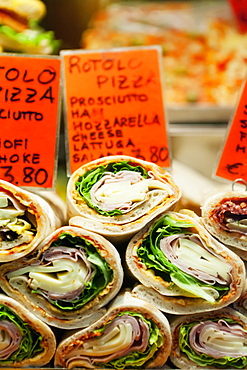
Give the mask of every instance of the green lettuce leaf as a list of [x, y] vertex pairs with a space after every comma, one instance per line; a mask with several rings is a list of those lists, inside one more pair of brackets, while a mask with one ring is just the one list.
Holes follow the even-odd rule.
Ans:
[[142, 242], [137, 251], [137, 255], [148, 268], [153, 270], [156, 275], [161, 277], [164, 280], [170, 283], [170, 289], [172, 290], [175, 285], [195, 296], [203, 298], [209, 302], [213, 303], [214, 299], [201, 288], [203, 287], [212, 287], [219, 292], [219, 300], [229, 289], [229, 287], [219, 284], [210, 285], [200, 281], [200, 280], [184, 272], [170, 262], [160, 248], [160, 241], [167, 236], [177, 234], [192, 234], [193, 224], [178, 220], [173, 219], [171, 216], [167, 215], [162, 218], [154, 225], [149, 234]]
[[139, 172], [144, 178], [148, 178], [148, 174], [146, 170], [140, 166], [133, 166], [127, 161], [116, 163], [111, 163], [104, 166], [99, 166], [92, 170], [87, 171], [82, 177], [81, 175], [75, 185], [76, 189], [80, 195], [85, 201], [89, 207], [93, 209], [100, 214], [107, 216], [112, 216], [122, 214], [122, 210], [116, 209], [109, 211], [102, 210], [101, 208], [92, 203], [90, 193], [91, 189], [95, 183], [99, 181], [105, 174], [105, 172], [111, 172], [115, 174], [119, 172], [124, 170], [129, 171]]
[[[17, 46], [15, 52], [30, 52], [43, 54], [45, 50], [45, 54], [57, 54], [61, 45], [61, 41], [55, 39], [54, 32], [52, 31], [47, 31], [40, 27], [36, 21], [30, 21], [29, 28], [28, 30], [22, 32], [18, 32], [6, 25], [0, 25], [0, 35], [3, 35], [4, 39], [8, 39], [13, 42]], [[12, 49], [8, 51], [14, 51]], [[7, 48], [5, 48], [7, 52]]]
[[[200, 354], [194, 351], [189, 344], [189, 335], [190, 331], [194, 325], [198, 324], [198, 322], [193, 322], [182, 325], [179, 330], [179, 346], [181, 351], [187, 355], [190, 360], [204, 367], [209, 366], [225, 369], [227, 368], [232, 369], [230, 368], [235, 368], [239, 369], [247, 367], [247, 356], [242, 356], [238, 358], [228, 357], [228, 356], [221, 358], [215, 358], [211, 356], [204, 354]], [[236, 321], [231, 319], [225, 318], [221, 318], [226, 321], [230, 324], [240, 324]], [[213, 319], [214, 322], [218, 321], [218, 319]]]
[[[60, 235], [58, 240], [54, 241], [51, 245], [51, 247], [62, 246], [70, 247], [74, 248], [78, 248], [78, 246], [85, 248], [88, 260], [95, 266], [95, 272], [91, 280], [87, 284], [85, 288], [81, 294], [79, 298], [71, 302], [64, 301], [60, 300], [49, 300], [50, 303], [55, 306], [62, 310], [66, 310], [70, 311], [77, 310], [84, 306], [88, 302], [98, 295], [109, 283], [113, 277], [113, 271], [109, 265], [100, 255], [94, 246], [84, 238], [79, 237], [66, 233]], [[41, 294], [38, 290], [33, 292]]]
[[6, 306], [0, 303], [0, 320], [5, 320], [12, 323], [16, 325], [22, 334], [22, 340], [18, 349], [14, 352], [5, 360], [0, 360], [0, 364], [3, 366], [17, 362], [22, 361], [25, 359], [34, 357], [38, 354], [43, 352], [43, 347], [41, 346], [42, 340], [42, 336], [38, 333], [26, 322], [22, 321], [18, 315], [17, 315], [10, 309]]
[[[152, 359], [156, 352], [164, 343], [164, 338], [157, 325], [151, 320], [146, 319], [141, 313], [129, 311], [123, 311], [116, 316], [121, 316], [126, 314], [128, 315], [137, 317], [146, 322], [149, 328], [150, 335], [149, 336], [149, 342], [147, 347], [146, 352], [134, 351], [126, 355], [115, 359], [107, 363], [108, 364], [96, 363], [103, 368], [107, 367], [108, 368], [120, 369], [129, 368], [135, 368], [143, 366], [149, 359]], [[111, 321], [104, 326], [98, 330], [95, 330], [95, 332], [103, 332]]]

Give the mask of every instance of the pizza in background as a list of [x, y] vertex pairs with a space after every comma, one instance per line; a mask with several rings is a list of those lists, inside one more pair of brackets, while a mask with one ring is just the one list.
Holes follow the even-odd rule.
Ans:
[[81, 45], [83, 49], [99, 49], [131, 46], [154, 45], [161, 45], [163, 53], [163, 66], [165, 85], [165, 95], [166, 103], [170, 106], [182, 106], [225, 107], [232, 107], [236, 101], [244, 78], [246, 74], [247, 60], [247, 34], [242, 34], [238, 32], [228, 1], [162, 2], [155, 2], [135, 1], [137, 2], [114, 3], [110, 4], [96, 13], [82, 36]]

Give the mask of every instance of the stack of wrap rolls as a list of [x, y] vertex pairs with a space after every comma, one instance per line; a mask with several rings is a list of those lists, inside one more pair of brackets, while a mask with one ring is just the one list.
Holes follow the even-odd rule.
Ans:
[[[191, 210], [178, 209], [182, 192], [169, 172], [155, 164], [127, 156], [110, 156], [95, 160], [79, 168], [68, 180], [66, 204], [58, 202], [54, 207], [45, 194], [35, 194], [0, 180], [0, 233], [2, 245], [0, 251], [3, 255], [0, 266], [1, 306], [0, 366], [24, 367], [87, 368], [104, 368], [123, 369], [136, 368], [189, 369], [247, 368], [247, 323], [245, 307], [246, 289], [245, 245], [221, 238], [207, 227], [206, 206], [202, 207], [202, 215], [198, 216]], [[244, 216], [245, 193], [239, 194], [240, 203], [234, 193], [235, 207], [231, 207], [232, 214], [227, 213], [225, 218], [231, 225], [230, 237], [240, 228], [239, 240], [244, 240], [245, 225]], [[21, 242], [24, 237], [29, 241], [25, 247]], [[26, 345], [22, 342], [27, 336], [31, 342]], [[241, 209], [240, 216], [236, 214], [236, 209]]]

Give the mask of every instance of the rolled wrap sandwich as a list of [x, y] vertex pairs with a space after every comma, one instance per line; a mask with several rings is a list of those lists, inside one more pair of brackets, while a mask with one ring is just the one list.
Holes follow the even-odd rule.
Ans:
[[8, 366], [21, 368], [42, 366], [48, 364], [52, 359], [56, 349], [56, 340], [54, 334], [50, 328], [19, 303], [13, 299], [0, 293], [0, 367], [8, 367]]
[[130, 240], [126, 252], [126, 262], [130, 271], [140, 284], [134, 287], [133, 293], [139, 297], [151, 301], [162, 311], [174, 314], [193, 313], [214, 310], [224, 307], [238, 299], [243, 289], [245, 277], [245, 270], [243, 261], [235, 254], [212, 237], [198, 221], [200, 219], [191, 211], [184, 210], [180, 212], [166, 212], [152, 221]]
[[114, 243], [118, 243], [128, 240], [149, 221], [162, 212], [166, 210], [174, 208], [181, 195], [180, 189], [174, 182], [171, 176], [167, 171], [153, 163], [144, 161], [127, 156], [110, 156], [95, 160], [81, 167], [73, 173], [68, 182], [67, 191], [67, 202], [69, 223], [74, 226], [80, 226], [105, 236]]
[[227, 307], [217, 311], [197, 314], [193, 315], [184, 315], [174, 320], [171, 324], [172, 337], [173, 341], [170, 359], [177, 368], [186, 369], [247, 369], [247, 321], [246, 317], [235, 310]]
[[61, 221], [47, 202], [37, 195], [16, 186], [3, 180], [0, 180], [0, 262], [12, 261], [20, 258], [30, 253], [52, 232], [61, 225]]
[[60, 342], [57, 348], [54, 362], [56, 367], [62, 367], [70, 369], [75, 368], [112, 368], [116, 369], [133, 368], [157, 368], [163, 366], [167, 360], [170, 353], [171, 345], [171, 336], [169, 323], [166, 317], [154, 306], [144, 301], [133, 297], [129, 291], [125, 291], [118, 296], [110, 305], [107, 312], [102, 318], [92, 325], [69, 336]]
[[201, 212], [202, 220], [207, 230], [220, 241], [232, 249], [245, 260], [247, 260], [247, 193], [243, 191], [230, 191], [216, 194], [208, 198], [201, 208]]
[[66, 226], [56, 230], [41, 243], [39, 249], [39, 254], [33, 258], [24, 258], [18, 261], [5, 264], [0, 267], [0, 284], [5, 293], [16, 299], [37, 316], [48, 324], [60, 328], [68, 329], [85, 327], [103, 315], [105, 311], [104, 306], [117, 294], [121, 287], [123, 279], [123, 271], [119, 255], [114, 246], [100, 235], [78, 228]]

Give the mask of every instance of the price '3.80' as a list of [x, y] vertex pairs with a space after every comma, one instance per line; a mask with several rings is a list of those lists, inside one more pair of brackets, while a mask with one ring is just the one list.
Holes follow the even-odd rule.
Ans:
[[[48, 172], [43, 168], [36, 169], [32, 167], [25, 167], [23, 168], [21, 177], [19, 180], [12, 174], [13, 166], [0, 166], [0, 178], [4, 179], [4, 180], [17, 185], [20, 183], [27, 184], [28, 186], [32, 185], [37, 186], [35, 185], [41, 186], [45, 184], [48, 179]], [[1, 171], [2, 169], [3, 173], [1, 175]]]

